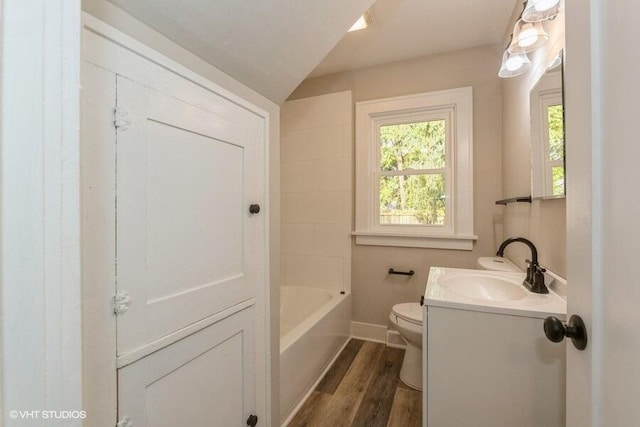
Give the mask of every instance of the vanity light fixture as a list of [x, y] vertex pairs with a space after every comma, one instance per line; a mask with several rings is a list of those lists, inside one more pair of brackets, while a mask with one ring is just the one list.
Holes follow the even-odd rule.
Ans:
[[[513, 77], [524, 73], [531, 68], [531, 63], [526, 54], [533, 51], [545, 44], [550, 39], [544, 28], [542, 21], [552, 19], [557, 15], [562, 0], [525, 0], [523, 3], [523, 10], [514, 27], [510, 42], [503, 55], [502, 63], [498, 75], [503, 78]], [[527, 19], [524, 18], [527, 13]]]
[[526, 54], [527, 53], [519, 53], [511, 54], [506, 49], [503, 55], [502, 64], [498, 75], [502, 78], [514, 77], [522, 74], [528, 71], [531, 67], [531, 62]]
[[535, 22], [552, 19], [559, 13], [561, 0], [528, 0], [522, 15], [522, 20], [529, 22]]
[[370, 13], [367, 10], [351, 27], [348, 31], [349, 32], [357, 31], [360, 30], [368, 28], [372, 21]]
[[511, 53], [528, 53], [542, 46], [550, 39], [544, 28], [542, 22], [527, 22], [521, 19], [515, 23], [512, 41], [507, 50]]

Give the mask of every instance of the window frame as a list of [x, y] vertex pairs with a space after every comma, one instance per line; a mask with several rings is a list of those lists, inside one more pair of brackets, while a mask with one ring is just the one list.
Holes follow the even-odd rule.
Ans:
[[[356, 244], [369, 245], [471, 250], [477, 237], [473, 231], [473, 140], [472, 87], [464, 87], [449, 90], [360, 102], [356, 103], [356, 229], [353, 233], [356, 237]], [[445, 226], [435, 225], [404, 225], [380, 224], [379, 180], [383, 175], [380, 167], [379, 126], [443, 119], [446, 115], [446, 122], [445, 174]], [[412, 174], [421, 174], [421, 170], [412, 170]], [[427, 173], [435, 169], [426, 169]]]
[[[416, 112], [383, 115], [379, 117], [372, 117], [371, 123], [373, 127], [372, 136], [375, 140], [376, 149], [371, 151], [374, 156], [371, 160], [373, 178], [373, 207], [374, 211], [372, 229], [377, 232], [413, 233], [417, 227], [430, 227], [436, 233], [451, 233], [453, 229], [453, 216], [451, 199], [452, 189], [451, 181], [452, 171], [452, 160], [455, 151], [452, 149], [453, 133], [451, 128], [453, 124], [453, 109], [449, 107], [442, 109], [432, 109]], [[445, 180], [445, 225], [411, 224], [402, 225], [386, 224], [380, 224], [380, 179], [384, 176], [402, 176], [442, 174]], [[405, 169], [394, 171], [381, 171], [380, 128], [384, 126], [424, 122], [440, 120], [445, 121], [445, 164], [443, 168], [421, 169]]]
[[553, 194], [553, 168], [558, 167], [565, 168], [564, 162], [564, 158], [556, 160], [551, 160], [550, 155], [551, 147], [549, 123], [549, 108], [555, 106], [560, 106], [563, 110], [563, 102], [561, 90], [555, 90], [542, 93], [540, 97], [542, 125], [543, 159], [543, 172], [545, 193], [553, 197], [564, 196], [564, 192], [560, 195]]

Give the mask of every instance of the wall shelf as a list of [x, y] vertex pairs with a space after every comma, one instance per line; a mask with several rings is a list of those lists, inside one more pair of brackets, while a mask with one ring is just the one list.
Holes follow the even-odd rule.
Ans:
[[532, 203], [532, 197], [530, 196], [520, 196], [522, 197], [517, 197], [499, 200], [495, 202], [495, 204], [500, 205], [506, 205], [510, 203], [522, 202], [531, 203]]

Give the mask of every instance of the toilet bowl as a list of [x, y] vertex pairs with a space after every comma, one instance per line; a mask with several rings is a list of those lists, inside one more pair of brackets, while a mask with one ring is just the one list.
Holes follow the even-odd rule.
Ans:
[[390, 314], [390, 321], [407, 343], [405, 354], [400, 373], [400, 379], [408, 386], [418, 390], [422, 390], [422, 352], [423, 330], [422, 307], [417, 303], [403, 303], [394, 305]]

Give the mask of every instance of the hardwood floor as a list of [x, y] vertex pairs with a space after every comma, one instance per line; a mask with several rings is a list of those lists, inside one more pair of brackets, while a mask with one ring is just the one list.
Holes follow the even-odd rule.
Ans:
[[358, 426], [403, 427], [422, 426], [422, 393], [406, 386], [398, 378], [405, 350], [391, 348], [381, 344], [352, 339], [344, 349], [334, 364], [290, 423], [290, 427], [337, 427]]

